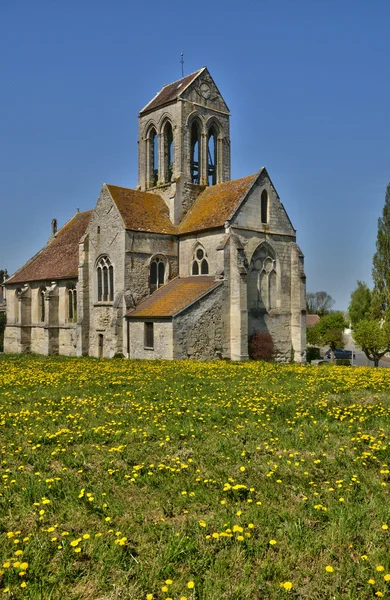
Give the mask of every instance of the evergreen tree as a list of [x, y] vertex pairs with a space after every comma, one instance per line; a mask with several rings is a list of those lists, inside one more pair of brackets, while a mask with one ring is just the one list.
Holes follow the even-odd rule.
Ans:
[[376, 252], [373, 258], [373, 265], [372, 274], [374, 285], [372, 297], [372, 314], [375, 319], [385, 319], [390, 322], [390, 184], [386, 188], [385, 204], [383, 209], [382, 216], [378, 220], [378, 229], [376, 247]]
[[365, 319], [369, 319], [371, 315], [371, 292], [366, 283], [357, 280], [357, 287], [351, 294], [351, 300], [348, 309], [349, 313], [349, 317], [353, 327], [360, 321]]

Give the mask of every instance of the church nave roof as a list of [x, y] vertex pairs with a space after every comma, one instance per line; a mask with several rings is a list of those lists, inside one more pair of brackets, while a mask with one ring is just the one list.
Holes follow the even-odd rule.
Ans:
[[77, 213], [58, 231], [54, 237], [50, 239], [47, 245], [41, 250], [10, 278], [6, 283], [25, 283], [30, 281], [53, 280], [74, 277], [78, 277], [79, 253], [79, 243], [81, 238], [84, 234], [88, 225], [92, 211]]

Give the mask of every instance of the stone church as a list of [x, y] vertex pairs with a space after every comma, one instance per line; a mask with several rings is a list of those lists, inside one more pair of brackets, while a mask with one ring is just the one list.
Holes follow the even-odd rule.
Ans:
[[164, 87], [139, 113], [138, 187], [134, 190], [104, 183], [94, 210], [78, 212], [59, 231], [53, 218], [51, 237], [46, 246], [5, 282], [7, 325], [5, 335], [5, 353], [29, 352], [75, 356], [113, 357], [117, 355], [142, 359], [219, 359], [244, 360], [248, 358], [248, 339], [255, 330], [272, 334], [279, 361], [305, 361], [306, 339], [304, 258], [296, 242], [296, 233], [266, 169], [261, 167], [257, 173], [235, 180], [230, 180], [230, 112], [208, 70], [204, 68]]

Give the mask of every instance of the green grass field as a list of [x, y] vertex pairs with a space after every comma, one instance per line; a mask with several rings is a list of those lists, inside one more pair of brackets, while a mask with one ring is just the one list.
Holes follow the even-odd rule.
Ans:
[[390, 596], [390, 536], [389, 466], [390, 369], [306, 366], [245, 363], [156, 362], [0, 356], [0, 437], [1, 459], [0, 509], [0, 597], [51, 600], [165, 600], [346, 599], [362, 599]]

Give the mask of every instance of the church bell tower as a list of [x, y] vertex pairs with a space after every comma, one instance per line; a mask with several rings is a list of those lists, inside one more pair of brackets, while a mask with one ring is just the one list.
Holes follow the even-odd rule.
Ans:
[[201, 192], [206, 187], [230, 180], [230, 112], [207, 68], [204, 67], [198, 71], [164, 87], [139, 113], [138, 170], [139, 178], [138, 189], [157, 193], [163, 197], [168, 206], [172, 222], [178, 224]]

